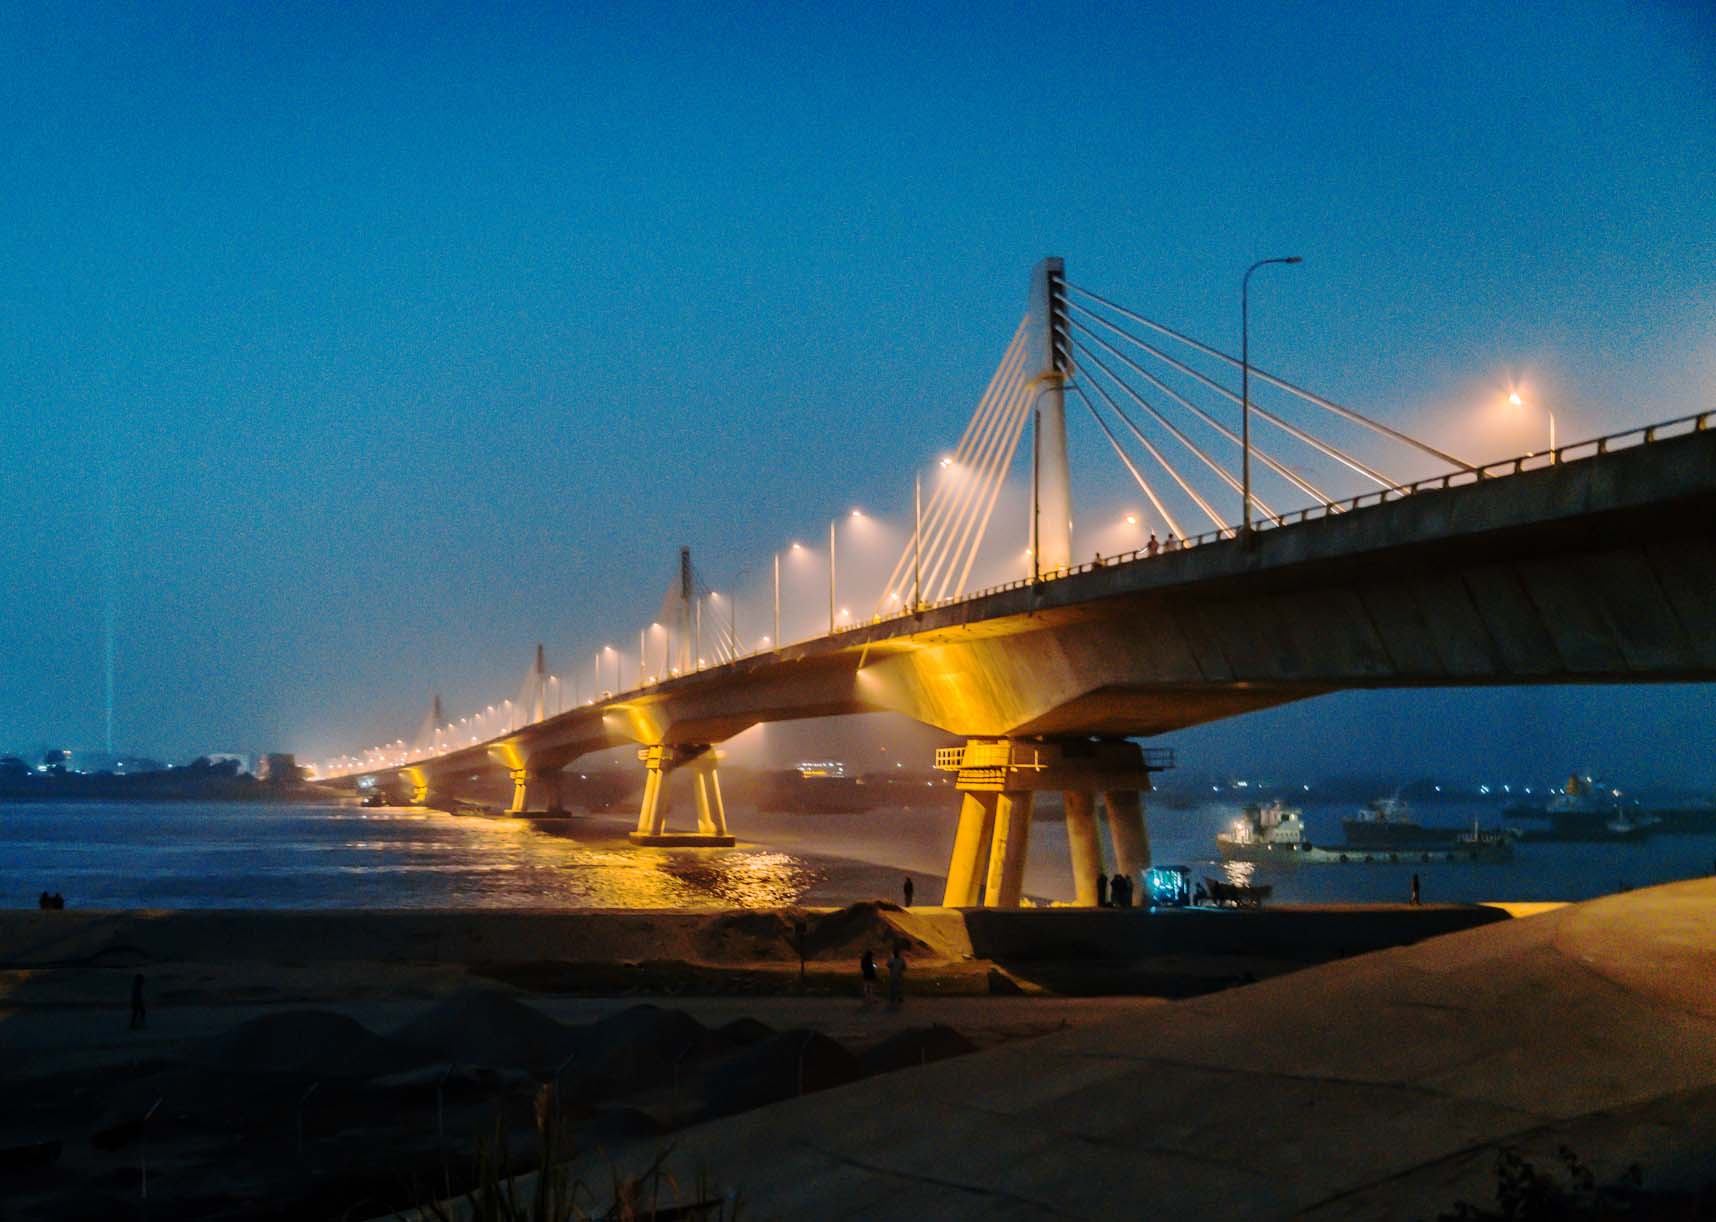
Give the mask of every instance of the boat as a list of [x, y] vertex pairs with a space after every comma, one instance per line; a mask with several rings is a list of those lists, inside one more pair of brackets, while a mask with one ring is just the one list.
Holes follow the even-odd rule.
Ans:
[[1457, 844], [1462, 833], [1458, 828], [1424, 827], [1413, 818], [1406, 802], [1397, 794], [1390, 797], [1373, 799], [1358, 815], [1343, 819], [1342, 828], [1347, 845], [1351, 847], [1386, 850], [1395, 849], [1450, 848]]
[[1316, 846], [1307, 839], [1301, 811], [1275, 799], [1263, 805], [1245, 806], [1243, 817], [1215, 839], [1224, 860], [1271, 864], [1424, 864], [1450, 862], [1494, 863], [1512, 859], [1512, 836], [1503, 832], [1482, 831], [1475, 823], [1471, 831], [1453, 832], [1450, 842], [1407, 848], [1348, 843], [1334, 846]]
[[1550, 827], [1523, 830], [1520, 838], [1531, 841], [1583, 842], [1639, 839], [1658, 829], [1662, 819], [1641, 809], [1636, 801], [1624, 800], [1622, 791], [1587, 768], [1571, 773], [1564, 786], [1553, 795], [1543, 807], [1536, 809], [1516, 808], [1513, 813], [1526, 818], [1548, 819]]

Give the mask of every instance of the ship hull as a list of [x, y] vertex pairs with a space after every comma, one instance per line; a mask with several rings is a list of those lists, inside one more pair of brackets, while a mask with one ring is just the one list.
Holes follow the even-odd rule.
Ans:
[[1511, 846], [1505, 842], [1485, 842], [1480, 844], [1433, 848], [1398, 849], [1348, 845], [1331, 847], [1249, 844], [1218, 838], [1218, 848], [1224, 860], [1261, 864], [1284, 865], [1438, 864], [1442, 863], [1497, 864], [1512, 860]]

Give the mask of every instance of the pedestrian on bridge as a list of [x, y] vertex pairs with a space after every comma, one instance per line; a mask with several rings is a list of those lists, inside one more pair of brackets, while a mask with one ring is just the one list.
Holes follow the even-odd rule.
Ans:
[[1099, 871], [1096, 881], [1096, 903], [1099, 908], [1105, 908], [1109, 906], [1109, 883], [1107, 875]]
[[1421, 906], [1420, 878], [1418, 873], [1414, 872], [1411, 877], [1410, 884], [1410, 906]]
[[898, 1009], [903, 1003], [903, 981], [906, 968], [906, 963], [903, 957], [903, 943], [895, 942], [893, 952], [886, 965], [889, 979], [889, 1008]]
[[1148, 556], [1156, 556], [1160, 549], [1160, 544], [1155, 533], [1152, 531], [1145, 546], [1145, 551]]
[[904, 902], [904, 906], [908, 908], [912, 907], [915, 889], [913, 881], [908, 875], [904, 880], [902, 889]]
[[860, 966], [861, 972], [863, 1003], [867, 1006], [873, 1003], [875, 999], [874, 995], [877, 978], [877, 970], [872, 948], [866, 947], [862, 954]]

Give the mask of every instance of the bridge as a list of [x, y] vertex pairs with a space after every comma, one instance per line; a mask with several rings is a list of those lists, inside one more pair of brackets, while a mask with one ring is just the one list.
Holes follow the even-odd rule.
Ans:
[[[1142, 799], [1166, 757], [1131, 740], [1338, 690], [1385, 687], [1716, 680], [1716, 412], [1484, 464], [1469, 463], [1067, 282], [1060, 260], [1045, 260], [1033, 274], [1032, 303], [948, 465], [967, 475], [915, 498], [912, 535], [867, 621], [840, 612], [830, 551], [829, 631], [804, 641], [780, 642], [777, 562], [775, 634], [764, 649], [744, 649], [683, 551], [669, 625], [652, 674], [648, 637], [641, 639], [635, 686], [566, 703], [540, 647], [517, 701], [452, 723], [436, 708], [417, 736], [322, 765], [324, 779], [402, 778], [417, 802], [432, 802], [474, 772], [504, 768], [514, 783], [513, 812], [559, 808], [559, 774], [582, 755], [635, 746], [646, 777], [634, 841], [641, 844], [732, 844], [718, 778], [719, 744], [758, 723], [882, 711], [901, 714], [967, 739], [935, 760], [956, 776], [962, 799], [944, 903], [1018, 905], [1035, 793], [1063, 794], [1077, 903], [1092, 904], [1105, 857], [1095, 808], [1100, 794], [1116, 867], [1131, 874], [1150, 862]], [[1068, 396], [1086, 409], [1151, 505], [1163, 535], [1132, 551], [1075, 561], [1064, 420]], [[1032, 424], [1030, 540], [1013, 581], [965, 590], [1028, 420]], [[1251, 380], [1442, 469], [1399, 483], [1373, 457], [1251, 401]], [[1337, 498], [1309, 462], [1282, 458], [1250, 442], [1251, 416], [1370, 490]], [[668, 830], [670, 781], [688, 777], [697, 830]], [[1240, 394], [1163, 345], [1172, 342], [1242, 373]], [[1187, 430], [1196, 424], [1241, 451], [1238, 478]], [[1210, 478], [1241, 497], [1241, 522], [1232, 525], [1211, 503]], [[1199, 463], [1204, 489], [1163, 453], [1170, 439]], [[1309, 508], [1280, 512], [1264, 500], [1285, 490], [1313, 498]], [[1237, 432], [1211, 411], [1212, 395], [1242, 409]], [[1212, 524], [1200, 534], [1181, 527], [1187, 504]], [[1124, 428], [1143, 454], [1129, 453], [1114, 425]], [[1251, 462], [1273, 485], [1253, 486]]]

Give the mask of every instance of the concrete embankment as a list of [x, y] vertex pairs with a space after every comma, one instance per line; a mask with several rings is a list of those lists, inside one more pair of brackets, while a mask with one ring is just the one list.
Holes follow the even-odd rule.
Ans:
[[[1639, 1166], [1645, 1189], [1686, 1202], [1716, 1186], [1716, 881], [1700, 880], [1613, 896], [1324, 965], [1256, 984], [764, 1108], [678, 1134], [666, 1169], [686, 1184], [700, 1171], [743, 1198], [747, 1216], [840, 1218], [1199, 1217], [1423, 1218], [1449, 1214], [1460, 1201], [1493, 1208], [1504, 1148], [1567, 1183], [1558, 1149], [1568, 1148], [1605, 1184]], [[603, 1176], [649, 1165], [660, 1142], [607, 1153]], [[595, 1174], [596, 1161], [571, 1172]]]

